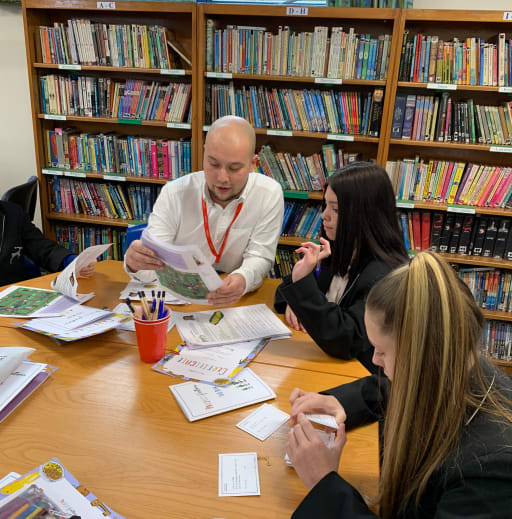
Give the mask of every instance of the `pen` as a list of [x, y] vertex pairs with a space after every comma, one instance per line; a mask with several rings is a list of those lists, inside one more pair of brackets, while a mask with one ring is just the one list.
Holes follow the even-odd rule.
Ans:
[[134, 314], [135, 316], [135, 310], [132, 305], [130, 299], [127, 297], [125, 300], [125, 302], [127, 305], [129, 309], [133, 316]]

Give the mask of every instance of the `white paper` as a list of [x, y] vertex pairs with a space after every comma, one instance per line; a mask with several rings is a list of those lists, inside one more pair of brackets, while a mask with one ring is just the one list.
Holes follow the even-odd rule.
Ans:
[[[333, 432], [328, 433], [325, 431], [317, 429], [315, 429], [315, 431], [319, 436], [322, 440], [326, 446], [330, 448], [333, 444], [335, 439], [335, 433]], [[293, 467], [293, 465], [290, 460], [288, 455], [286, 452], [284, 459], [288, 466]]]
[[8, 346], [4, 347], [0, 347], [0, 383], [7, 379], [14, 370], [20, 365], [22, 361], [26, 359], [35, 349], [21, 346]]
[[[135, 327], [131, 312], [128, 307], [126, 303], [120, 303], [112, 310], [117, 314], [123, 315], [129, 318], [122, 322], [117, 328], [120, 330], [131, 331], [135, 332]], [[172, 329], [175, 323], [174, 317], [174, 313], [168, 309], [171, 314], [168, 323], [168, 332]]]
[[239, 366], [240, 362], [244, 359], [259, 345], [260, 341], [254, 341], [244, 342], [204, 349], [194, 350], [184, 347], [178, 355], [173, 355], [161, 368], [175, 375], [182, 376], [208, 382], [214, 382], [220, 379], [227, 379], [232, 372]]
[[259, 473], [258, 471], [257, 454], [253, 452], [251, 453], [239, 453], [219, 454], [219, 497], [260, 495]]
[[39, 317], [52, 317], [60, 315], [69, 308], [80, 303], [72, 298], [64, 296], [53, 290], [13, 285], [0, 292], [0, 317], [30, 318]]
[[210, 323], [210, 319], [215, 310], [185, 313], [175, 311], [176, 326], [182, 338], [190, 348], [199, 348], [241, 342], [266, 338], [290, 337], [291, 332], [265, 304], [220, 309], [224, 317], [216, 324]]
[[275, 392], [249, 368], [245, 368], [233, 383], [224, 387], [214, 386], [198, 382], [187, 382], [169, 387], [185, 415], [189, 421], [194, 421], [267, 400], [275, 398]]
[[77, 278], [80, 271], [107, 250], [113, 244], [103, 244], [89, 247], [83, 251], [52, 281], [52, 287], [62, 294], [77, 300], [82, 303], [92, 298], [95, 293], [83, 294], [77, 294], [78, 284]]
[[272, 405], [264, 403], [261, 407], [257, 409], [243, 420], [235, 425], [239, 428], [254, 436], [263, 442], [265, 440], [285, 423], [291, 416]]
[[155, 237], [145, 228], [142, 233], [141, 238], [143, 244], [155, 252], [158, 258], [166, 264], [166, 269], [154, 271], [160, 283], [167, 290], [177, 298], [191, 303], [202, 304], [208, 304], [206, 294], [219, 288], [223, 285], [222, 280], [199, 248], [195, 245], [180, 246], [170, 245]]
[[306, 412], [305, 415], [311, 422], [314, 422], [334, 429], [338, 429], [338, 425], [335, 419], [332, 415]]
[[161, 292], [165, 291], [165, 298], [164, 302], [167, 304], [178, 305], [186, 304], [186, 302], [180, 299], [176, 299], [166, 288], [157, 283], [146, 283], [133, 279], [132, 279], [120, 293], [120, 299], [124, 301], [128, 298], [134, 301], [139, 301], [140, 299], [137, 292], [145, 292], [148, 299], [152, 291], [154, 291], [156, 295], [159, 291]]
[[23, 361], [0, 385], [0, 411], [27, 385], [32, 381], [34, 377], [46, 368], [46, 364]]

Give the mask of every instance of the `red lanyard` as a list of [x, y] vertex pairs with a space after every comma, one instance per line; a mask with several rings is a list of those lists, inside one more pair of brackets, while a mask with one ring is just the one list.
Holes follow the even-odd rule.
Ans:
[[207, 207], [204, 197], [202, 199], [202, 205], [203, 219], [206, 238], [209, 246], [210, 250], [215, 257], [215, 263], [218, 264], [222, 255], [231, 228], [241, 211], [244, 202], [239, 202], [232, 220], [226, 231], [223, 239], [221, 244], [220, 251], [217, 253], [212, 241], [209, 226]]

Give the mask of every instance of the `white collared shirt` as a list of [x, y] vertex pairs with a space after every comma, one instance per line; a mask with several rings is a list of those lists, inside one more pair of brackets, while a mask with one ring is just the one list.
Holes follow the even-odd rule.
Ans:
[[[236, 273], [243, 275], [246, 281], [246, 292], [254, 290], [258, 288], [274, 263], [276, 246], [280, 235], [283, 219], [284, 205], [282, 189], [276, 181], [259, 173], [250, 173], [246, 185], [238, 199], [233, 200], [224, 208], [212, 202], [206, 184], [203, 171], [186, 175], [165, 185], [154, 205], [148, 221], [148, 229], [154, 236], [166, 242], [176, 245], [185, 245], [196, 244], [219, 272]], [[219, 252], [226, 230], [232, 221], [239, 202], [243, 201], [242, 210], [232, 226], [219, 264], [215, 264], [215, 257], [210, 250], [206, 239], [203, 221], [202, 204], [203, 195], [207, 205], [209, 227], [214, 247]], [[156, 278], [153, 271], [138, 271], [135, 275], [127, 271], [130, 275], [144, 282], [152, 281]]]

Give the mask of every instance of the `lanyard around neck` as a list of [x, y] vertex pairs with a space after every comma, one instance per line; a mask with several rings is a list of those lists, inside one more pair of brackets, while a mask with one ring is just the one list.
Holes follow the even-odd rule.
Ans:
[[202, 204], [203, 220], [206, 238], [210, 249], [215, 258], [215, 263], [218, 264], [219, 263], [226, 244], [229, 233], [232, 226], [235, 221], [240, 213], [243, 205], [242, 201], [238, 204], [233, 218], [224, 235], [219, 252], [217, 253], [212, 241], [209, 226], [207, 207], [204, 197], [202, 199]]

